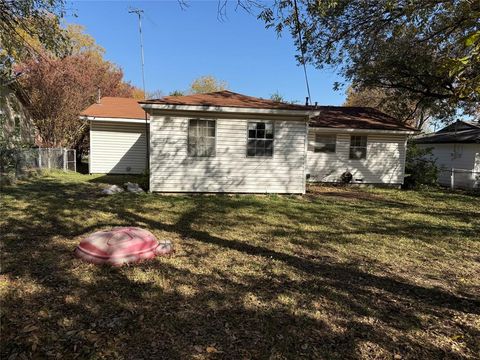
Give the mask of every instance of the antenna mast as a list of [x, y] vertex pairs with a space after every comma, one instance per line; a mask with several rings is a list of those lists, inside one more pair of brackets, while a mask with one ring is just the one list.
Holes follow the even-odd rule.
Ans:
[[294, 10], [296, 21], [297, 35], [298, 33], [300, 52], [301, 50], [301, 56], [304, 73], [305, 80], [308, 97], [306, 99], [306, 105], [310, 104], [309, 103], [309, 100], [312, 101], [311, 97], [309, 84], [307, 71], [305, 61], [305, 55], [302, 36], [301, 31], [297, 2], [297, 0], [294, 0], [293, 5], [294, 3]]
[[[143, 42], [142, 29], [141, 20], [144, 10], [137, 8], [130, 8], [129, 13], [138, 15], [139, 29], [140, 40], [141, 58], [142, 81], [144, 97], [146, 100], [147, 96], [145, 83], [144, 66], [144, 55]], [[149, 132], [148, 115], [145, 110], [145, 133], [146, 155], [146, 170], [149, 174], [150, 166], [150, 143], [149, 139], [150, 135]]]
[[146, 99], [146, 88], [145, 84], [144, 65], [144, 54], [143, 43], [142, 28], [141, 19], [144, 11], [142, 9], [136, 8], [130, 8], [129, 13], [137, 14], [136, 15], [138, 16], [139, 28], [140, 41], [141, 57], [142, 77], [142, 81], [144, 96]]

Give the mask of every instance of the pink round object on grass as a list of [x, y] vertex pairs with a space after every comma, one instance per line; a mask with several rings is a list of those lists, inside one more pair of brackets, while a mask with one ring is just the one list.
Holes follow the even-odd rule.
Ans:
[[84, 260], [91, 263], [100, 264], [104, 263], [117, 266], [153, 258], [158, 255], [168, 255], [172, 253], [173, 249], [171, 243], [167, 241], [160, 244], [153, 234], [146, 230], [134, 227], [122, 227], [120, 228], [115, 228], [109, 231], [100, 231], [94, 233], [82, 240], [75, 250], [75, 255]]

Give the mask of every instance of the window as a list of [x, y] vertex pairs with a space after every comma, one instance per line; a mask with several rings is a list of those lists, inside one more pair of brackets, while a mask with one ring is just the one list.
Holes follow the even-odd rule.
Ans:
[[188, 136], [188, 155], [194, 157], [211, 157], [215, 156], [215, 148], [216, 124], [214, 120], [207, 120], [189, 119]]
[[351, 136], [350, 141], [350, 159], [354, 159], [358, 160], [361, 159], [365, 159], [367, 154], [367, 136]]
[[20, 118], [19, 116], [15, 116], [14, 119], [14, 124], [15, 132], [19, 133], [20, 131]]
[[315, 137], [314, 152], [333, 153], [335, 153], [336, 149], [336, 135], [315, 134]]
[[258, 156], [272, 157], [273, 155], [274, 130], [273, 123], [263, 122], [248, 122], [247, 156], [252, 157], [260, 157]]
[[462, 158], [463, 148], [463, 144], [454, 144], [453, 148], [452, 159]]

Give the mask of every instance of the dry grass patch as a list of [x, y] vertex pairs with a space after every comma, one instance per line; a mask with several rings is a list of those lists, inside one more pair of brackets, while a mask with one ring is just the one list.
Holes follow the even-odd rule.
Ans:
[[[431, 190], [408, 192], [384, 189], [365, 189], [315, 188], [306, 196], [163, 196], [155, 194], [121, 194], [105, 197], [98, 195], [103, 183], [123, 183], [128, 178], [54, 174], [5, 187], [1, 195], [2, 272], [0, 276], [1, 312], [1, 358], [118, 358], [123, 359], [180, 358], [204, 359], [229, 358], [316, 358], [320, 359], [429, 358], [480, 358], [480, 198], [472, 195]], [[177, 250], [175, 256], [120, 268], [100, 267], [84, 263], [73, 257], [73, 250], [81, 238], [94, 231], [122, 225], [141, 226], [151, 231], [160, 239], [172, 240]]]

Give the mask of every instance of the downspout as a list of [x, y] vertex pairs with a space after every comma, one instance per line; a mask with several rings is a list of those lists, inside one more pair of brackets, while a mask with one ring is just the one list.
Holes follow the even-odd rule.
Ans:
[[304, 143], [304, 156], [303, 177], [303, 192], [304, 196], [306, 194], [307, 180], [306, 175], [307, 177], [307, 171], [308, 151], [308, 144], [309, 128], [310, 116], [307, 116], [306, 121], [306, 131]]

